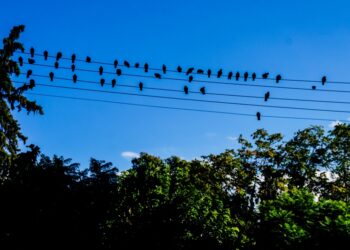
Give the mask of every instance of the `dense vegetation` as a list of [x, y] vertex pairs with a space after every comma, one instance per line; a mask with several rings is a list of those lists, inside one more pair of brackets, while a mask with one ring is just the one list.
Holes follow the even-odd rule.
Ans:
[[327, 132], [317, 126], [298, 131], [290, 140], [285, 140], [281, 134], [270, 134], [263, 130], [257, 130], [250, 140], [240, 137], [238, 150], [228, 150], [222, 154], [206, 156], [198, 160], [187, 161], [174, 156], [165, 160], [144, 153], [138, 158], [133, 160], [131, 169], [121, 172], [110, 163], [91, 159], [89, 168], [84, 168], [68, 159], [55, 156], [51, 158], [40, 154], [40, 149], [32, 144], [26, 152], [18, 152], [17, 140], [23, 138], [18, 124], [11, 115], [16, 103], [18, 109], [43, 112], [39, 106], [23, 98], [22, 93], [29, 88], [18, 90], [13, 87], [9, 75], [19, 69], [11, 59], [12, 53], [21, 46], [15, 42], [22, 27], [15, 27], [14, 34], [5, 41], [0, 60], [0, 105], [0, 249], [199, 249], [337, 249], [350, 243], [350, 175], [350, 126], [342, 124]]

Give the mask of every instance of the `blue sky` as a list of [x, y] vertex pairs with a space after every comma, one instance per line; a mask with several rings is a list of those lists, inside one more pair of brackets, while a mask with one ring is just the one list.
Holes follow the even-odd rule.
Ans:
[[[230, 70], [262, 73], [268, 70], [272, 75], [281, 74], [284, 78], [320, 79], [324, 75], [335, 81], [350, 81], [348, 72], [350, 57], [350, 3], [346, 1], [253, 1], [108, 1], [21, 1], [16, 1], [16, 7], [11, 1], [1, 1], [2, 9], [7, 11], [0, 18], [0, 36], [5, 37], [13, 25], [23, 24], [27, 26], [21, 40], [28, 50], [32, 45], [39, 53], [46, 49], [52, 54], [61, 51], [68, 57], [74, 52], [81, 59], [88, 55], [96, 60], [111, 62], [116, 58], [133, 62], [147, 62], [154, 67], [160, 67], [163, 63], [175, 69], [179, 64], [186, 68], [191, 66], [216, 69], [223, 68], [225, 73]], [[257, 122], [256, 118], [142, 108], [118, 105], [30, 96], [44, 106], [45, 116], [27, 116], [24, 112], [16, 115], [22, 125], [23, 132], [29, 136], [29, 142], [39, 145], [44, 153], [49, 155], [56, 154], [72, 158], [85, 167], [90, 157], [111, 161], [122, 170], [130, 167], [130, 152], [146, 152], [164, 157], [175, 155], [188, 159], [211, 153], [218, 153], [237, 146], [235, 139], [240, 133], [247, 137], [258, 128], [264, 128], [271, 132], [281, 132], [289, 138], [296, 130], [315, 124], [324, 125], [327, 129], [330, 122], [319, 122], [267, 119]], [[96, 93], [92, 93], [37, 87], [34, 92], [46, 93], [148, 104], [164, 105], [191, 108], [198, 108], [255, 114], [258, 110], [264, 115], [285, 115], [340, 119], [348, 119], [349, 114], [255, 108], [164, 100]], [[290, 91], [273, 89], [270, 96], [348, 101], [348, 94], [321, 93], [308, 91]], [[195, 84], [191, 88], [197, 89], [204, 85], [208, 91], [237, 94], [263, 95], [269, 89], [232, 86], [228, 87]], [[332, 105], [271, 101], [267, 104], [317, 108], [327, 108], [349, 110], [349, 105]], [[145, 86], [175, 88], [182, 89], [184, 82], [145, 80]], [[263, 100], [248, 100], [240, 98], [195, 97], [249, 103], [265, 104]], [[325, 84], [324, 89], [350, 90], [349, 85], [337, 85]], [[280, 86], [295, 86], [311, 88], [311, 83], [295, 83], [281, 82]], [[79, 79], [99, 80], [97, 74], [79, 73]], [[140, 79], [123, 77], [120, 82], [136, 85]], [[34, 68], [37, 74], [49, 74], [46, 68]], [[63, 77], [71, 77], [71, 73], [60, 70], [56, 74]], [[57, 84], [72, 86], [71, 82], [57, 82]], [[92, 87], [81, 83], [78, 87]], [[166, 94], [148, 91], [148, 94]], [[43, 83], [48, 83], [48, 79], [41, 79]], [[97, 69], [98, 65], [88, 65]], [[125, 91], [137, 91], [125, 89], [119, 89]]]

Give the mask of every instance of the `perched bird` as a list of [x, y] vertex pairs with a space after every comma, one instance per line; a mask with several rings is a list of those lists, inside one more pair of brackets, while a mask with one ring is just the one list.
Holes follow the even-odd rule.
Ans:
[[200, 90], [200, 91], [204, 96], [206, 92], [205, 91], [205, 87], [201, 87]]
[[197, 72], [197, 74], [204, 74], [204, 70], [200, 69], [198, 69]]
[[89, 63], [91, 63], [91, 57], [87, 56], [86, 58], [86, 62]]
[[155, 78], [160, 79], [161, 79], [161, 74], [157, 73], [154, 74]]
[[163, 64], [162, 67], [163, 74], [166, 74], [167, 68], [165, 64]]
[[181, 66], [179, 66], [178, 65], [177, 70], [180, 74], [182, 71], [182, 70]]
[[105, 83], [105, 79], [101, 78], [100, 81], [101, 86], [103, 87]]
[[191, 75], [190, 74], [188, 81], [191, 83], [193, 80], [193, 76]]
[[145, 63], [144, 66], [144, 71], [147, 73], [149, 69], [149, 67], [148, 63]]
[[47, 60], [48, 58], [48, 51], [45, 50], [43, 53], [44, 55], [44, 59]]
[[103, 73], [103, 67], [101, 65], [99, 68], [99, 75], [102, 75]]
[[235, 79], [236, 77], [236, 81], [238, 81], [240, 77], [240, 73], [238, 72], [236, 72]]
[[35, 60], [31, 58], [28, 58], [28, 63], [30, 64], [34, 64], [35, 62]]
[[262, 76], [263, 79], [267, 79], [269, 75], [269, 73], [267, 72], [265, 73], [263, 73]]
[[278, 82], [282, 79], [281, 75], [277, 75], [276, 78], [276, 83], [280, 83]]
[[124, 62], [124, 66], [128, 68], [130, 68], [130, 63], [129, 62], [125, 60]]
[[55, 68], [57, 69], [59, 67], [59, 63], [56, 61], [54, 65]]
[[316, 86], [314, 84], [312, 87], [312, 90], [316, 90]]
[[116, 85], [116, 79], [113, 79], [112, 82], [112, 87], [113, 89]]
[[75, 73], [73, 76], [73, 82], [76, 83], [77, 81], [77, 75]]
[[26, 77], [29, 78], [32, 74], [33, 73], [31, 69], [30, 68], [27, 72]]
[[114, 67], [117, 68], [118, 64], [118, 60], [114, 60]]
[[33, 59], [34, 55], [35, 51], [33, 47], [31, 47], [30, 50], [30, 54]]
[[56, 61], [59, 61], [62, 57], [62, 53], [60, 52], [59, 51], [56, 55]]
[[185, 84], [184, 89], [185, 94], [188, 94], [189, 92], [189, 90], [187, 86]]
[[207, 71], [208, 78], [210, 78], [212, 73], [212, 72], [209, 68]]
[[257, 120], [261, 121], [259, 120], [261, 120], [261, 116], [260, 112], [257, 112], [256, 114]]
[[139, 63], [135, 63], [134, 67], [137, 68], [139, 68], [140, 64]]
[[52, 72], [49, 73], [50, 81], [53, 81], [54, 77], [54, 73]]
[[325, 86], [326, 80], [327, 82], [326, 76], [323, 76], [321, 81], [323, 86], [324, 84]]
[[270, 92], [268, 92], [270, 91], [266, 92], [264, 98], [265, 102], [268, 101], [268, 100], [270, 96]]
[[233, 76], [233, 72], [231, 70], [228, 75], [228, 79], [231, 80]]
[[71, 67], [72, 72], [74, 72], [76, 67], [75, 68], [75, 64], [72, 64]]
[[256, 77], [256, 73], [254, 72], [252, 75], [252, 80], [255, 81]]
[[72, 64], [74, 64], [76, 59], [76, 55], [74, 54], [72, 54], [71, 58]]
[[20, 66], [23, 66], [23, 58], [21, 57], [19, 57], [18, 60]]
[[140, 81], [139, 86], [140, 91], [144, 90], [143, 89], [143, 83], [141, 82]]
[[29, 88], [29, 89], [33, 89], [35, 86], [35, 80], [34, 79], [30, 79]]
[[249, 76], [249, 74], [250, 73], [246, 72], [244, 74], [244, 81], [247, 81]]
[[188, 69], [186, 73], [186, 75], [188, 75], [192, 73], [194, 69], [193, 67], [192, 67]]
[[223, 71], [224, 70], [220, 69], [217, 74], [217, 78], [220, 78], [222, 76], [223, 72]]
[[122, 70], [121, 69], [117, 69], [116, 72], [116, 73], [119, 77], [122, 73]]

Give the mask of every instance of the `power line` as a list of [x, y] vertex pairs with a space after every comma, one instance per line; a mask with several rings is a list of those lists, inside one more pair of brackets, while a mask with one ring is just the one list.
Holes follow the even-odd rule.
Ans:
[[139, 96], [151, 98], [163, 99], [176, 100], [209, 103], [221, 104], [232, 105], [242, 106], [259, 107], [264, 108], [287, 109], [295, 110], [314, 111], [323, 112], [346, 113], [350, 113], [350, 111], [341, 110], [325, 109], [308, 108], [302, 107], [285, 106], [269, 105], [255, 104], [249, 103], [231, 102], [223, 101], [205, 100], [189, 98], [185, 98], [165, 96], [154, 95], [142, 94], [122, 92], [109, 91], [105, 90], [101, 90], [82, 88], [74, 87], [62, 86], [43, 84], [35, 84], [41, 86], [55, 88], [67, 89], [83, 91], [114, 94], [134, 96]]
[[[255, 117], [255, 115], [244, 113], [231, 112], [212, 110], [199, 109], [187, 108], [183, 108], [167, 106], [155, 105], [141, 104], [126, 102], [113, 101], [89, 98], [73, 97], [69, 96], [55, 95], [39, 93], [28, 93], [28, 92], [25, 94], [40, 96], [52, 97], [56, 98], [67, 99], [87, 101], [96, 102], [108, 103], [126, 105], [143, 107], [156, 108], [165, 109], [178, 110], [189, 111], [209, 113], [220, 114], [232, 115], [243, 116]], [[265, 117], [268, 118], [285, 119], [306, 120], [315, 121], [323, 121], [330, 122], [336, 120], [334, 119], [319, 118], [305, 117], [285, 116], [265, 115], [261, 117]], [[341, 122], [347, 123], [349, 121], [343, 120], [338, 120]]]

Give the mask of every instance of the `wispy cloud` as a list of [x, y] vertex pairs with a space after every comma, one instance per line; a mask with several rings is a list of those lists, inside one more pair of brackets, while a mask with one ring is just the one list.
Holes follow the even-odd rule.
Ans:
[[125, 151], [121, 153], [121, 156], [126, 159], [131, 159], [140, 157], [140, 155], [138, 153], [130, 151]]
[[330, 128], [334, 128], [336, 126], [340, 124], [341, 124], [343, 123], [338, 120], [335, 121], [331, 122], [329, 125]]
[[226, 138], [231, 141], [235, 141], [239, 138], [237, 137], [231, 136], [227, 136]]

